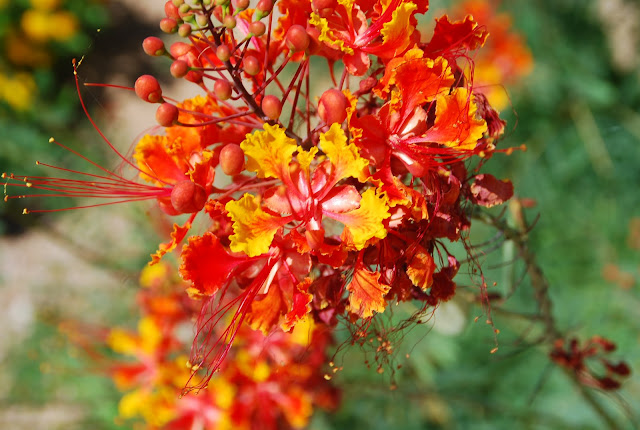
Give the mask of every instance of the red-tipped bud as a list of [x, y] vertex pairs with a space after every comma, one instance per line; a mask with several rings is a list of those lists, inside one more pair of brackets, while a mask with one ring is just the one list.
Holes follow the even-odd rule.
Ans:
[[144, 51], [147, 55], [154, 56], [160, 56], [166, 53], [164, 42], [160, 39], [156, 37], [147, 37], [143, 42], [142, 46]]
[[232, 15], [226, 15], [223, 20], [223, 25], [228, 29], [232, 29], [236, 27], [236, 18]]
[[165, 18], [160, 21], [160, 28], [163, 32], [171, 34], [176, 32], [178, 28], [178, 25], [176, 20], [171, 18]]
[[249, 26], [249, 32], [255, 36], [258, 37], [262, 36], [266, 31], [266, 27], [264, 23], [260, 21], [253, 21]]
[[169, 103], [162, 103], [158, 108], [156, 112], [156, 119], [158, 123], [162, 126], [166, 127], [170, 127], [175, 124], [178, 120], [179, 116], [179, 112], [178, 108], [174, 105]]
[[255, 56], [249, 55], [244, 58], [243, 63], [244, 71], [251, 76], [255, 76], [259, 74], [261, 70], [261, 66], [260, 62]]
[[244, 10], [248, 8], [250, 3], [250, 0], [236, 0], [235, 2], [235, 6], [237, 10]]
[[152, 103], [159, 103], [162, 99], [162, 91], [158, 82], [156, 78], [150, 75], [141, 75], [136, 81], [134, 86], [136, 94], [143, 100]]
[[245, 159], [243, 151], [239, 145], [230, 143], [223, 147], [220, 153], [219, 162], [223, 172], [227, 175], [232, 176], [238, 175], [243, 171]]
[[168, 18], [179, 19], [180, 19], [180, 16], [178, 7], [171, 1], [167, 1], [165, 4], [164, 9], [165, 13]]
[[304, 27], [296, 24], [291, 26], [288, 30], [285, 37], [286, 43], [289, 49], [293, 52], [298, 52], [305, 51], [309, 45], [310, 41], [310, 38], [306, 31]]
[[192, 30], [192, 29], [191, 25], [187, 23], [182, 23], [178, 28], [178, 34], [182, 37], [187, 37], [191, 34]]
[[174, 187], [171, 193], [171, 203], [174, 209], [179, 213], [191, 213], [200, 211], [205, 205], [207, 198], [206, 192], [203, 187], [188, 180], [184, 180], [177, 183]]
[[226, 45], [221, 45], [217, 47], [216, 52], [216, 56], [217, 56], [219, 60], [225, 62], [230, 60], [231, 54], [230, 48]]
[[259, 20], [266, 16], [270, 14], [272, 10], [274, 5], [273, 0], [260, 0], [257, 5], [256, 8], [256, 19]]
[[183, 56], [187, 54], [192, 51], [192, 47], [190, 44], [182, 42], [176, 42], [171, 45], [170, 50], [171, 55], [175, 58], [178, 58]]
[[189, 71], [189, 66], [187, 62], [180, 60], [176, 60], [171, 64], [170, 68], [170, 72], [173, 77], [178, 78], [183, 78]]
[[223, 79], [217, 79], [214, 84], [214, 92], [216, 96], [219, 100], [226, 100], [230, 98], [232, 94], [232, 86], [227, 80]]
[[273, 120], [277, 120], [280, 116], [282, 108], [282, 105], [280, 101], [276, 96], [272, 95], [266, 95], [262, 101], [262, 107], [261, 105], [263, 111], [266, 116]]
[[343, 123], [347, 116], [346, 110], [348, 105], [348, 101], [345, 95], [340, 91], [336, 89], [329, 89], [322, 94], [318, 104], [318, 113], [321, 119], [328, 125], [335, 123]]

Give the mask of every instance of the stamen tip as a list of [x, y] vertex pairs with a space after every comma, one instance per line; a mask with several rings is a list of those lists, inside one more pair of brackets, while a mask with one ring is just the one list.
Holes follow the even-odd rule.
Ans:
[[53, 143], [55, 139], [53, 138], [55, 137], [50, 137], [48, 141], [50, 142], [48, 143]]
[[31, 188], [33, 184], [29, 182], [26, 182], [26, 186], [29, 188]]
[[36, 166], [37, 165], [40, 165], [40, 162], [39, 161], [35, 161]]
[[29, 214], [30, 213], [28, 209], [26, 208], [24, 208], [22, 214], [25, 215]]
[[3, 172], [1, 176], [2, 179], [6, 179], [7, 177], [7, 176], [6, 172]]
[[5, 195], [3, 200], [5, 201], [3, 202], [8, 202], [9, 196], [7, 195]]

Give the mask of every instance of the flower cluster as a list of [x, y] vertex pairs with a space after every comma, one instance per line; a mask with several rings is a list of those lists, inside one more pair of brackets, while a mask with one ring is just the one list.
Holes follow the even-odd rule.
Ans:
[[[76, 179], [5, 175], [13, 185], [51, 191], [56, 195], [105, 198], [112, 202], [154, 199], [168, 216], [185, 216], [152, 257], [151, 265], [158, 264], [167, 253], [181, 249], [179, 274], [189, 283], [188, 294], [199, 307], [188, 388], [205, 388], [218, 369], [224, 374], [256, 357], [239, 355], [227, 361], [234, 344], [243, 343], [250, 352], [253, 337], [295, 348], [296, 333], [318, 326], [331, 330], [341, 318], [356, 324], [362, 337], [372, 319], [393, 302], [415, 301], [425, 313], [455, 295], [454, 277], [461, 265], [446, 244], [464, 239], [473, 206], [493, 207], [507, 201], [513, 194], [512, 183], [480, 172], [481, 165], [497, 151], [496, 145], [506, 125], [484, 96], [474, 89], [472, 56], [486, 41], [489, 33], [470, 16], [458, 21], [440, 17], [431, 36], [417, 30], [418, 16], [427, 12], [428, 0], [320, 0], [306, 1], [238, 0], [166, 1], [161, 30], [179, 35], [184, 39], [167, 47], [161, 39], [149, 36], [142, 45], [148, 55], [168, 58], [171, 75], [192, 82], [201, 94], [179, 102], [167, 96], [155, 77], [145, 74], [136, 81], [134, 91], [144, 101], [157, 104], [158, 133], [141, 138], [131, 159], [122, 154], [100, 133], [125, 164], [136, 170], [142, 182], [92, 163], [101, 170]], [[148, 363], [172, 345], [170, 336], [151, 318], [140, 329], [149, 331], [150, 341], [130, 334], [124, 344], [113, 343], [115, 349], [141, 351]], [[145, 404], [152, 400], [135, 398], [130, 404]], [[269, 354], [276, 354], [280, 347], [270, 343]], [[175, 384], [178, 370], [164, 384]], [[289, 378], [285, 367], [277, 377]]]
[[[609, 340], [598, 336], [593, 336], [581, 347], [578, 340], [574, 338], [570, 339], [568, 343], [563, 339], [557, 339], [550, 354], [551, 360], [573, 373], [582, 384], [604, 390], [617, 390], [621, 385], [621, 381], [630, 376], [632, 370], [623, 360], [616, 363], [604, 357], [617, 349], [616, 344]], [[600, 373], [596, 369], [601, 368]], [[595, 365], [592, 363], [600, 363]], [[600, 374], [604, 371], [604, 375]]]
[[[191, 366], [184, 355], [185, 345], [181, 333], [197, 315], [198, 308], [184, 293], [184, 283], [169, 264], [162, 262], [141, 271], [138, 299], [142, 314], [137, 331], [116, 328], [97, 330], [99, 334], [88, 339], [70, 326], [65, 329], [75, 342], [89, 349], [95, 359], [99, 358], [110, 377], [124, 394], [119, 403], [119, 420], [135, 420], [143, 422], [146, 429], [280, 429], [305, 427], [315, 408], [333, 409], [337, 404], [339, 394], [323, 376], [322, 368], [327, 360], [325, 352], [331, 341], [331, 332], [309, 320], [296, 326], [291, 335], [277, 330], [267, 336], [246, 327], [239, 329], [236, 340], [227, 360], [210, 382], [210, 387], [197, 393], [189, 392], [179, 398], [176, 393], [181, 391], [191, 372]], [[102, 339], [119, 357], [115, 359], [97, 349], [96, 339]]]

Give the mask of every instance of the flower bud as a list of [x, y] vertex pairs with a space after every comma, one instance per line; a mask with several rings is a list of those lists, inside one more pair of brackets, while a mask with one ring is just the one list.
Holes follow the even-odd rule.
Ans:
[[136, 81], [134, 87], [136, 93], [141, 99], [150, 103], [156, 103], [162, 101], [162, 91], [158, 82], [156, 78], [150, 75], [141, 75]]
[[182, 37], [187, 37], [191, 34], [192, 30], [192, 29], [191, 25], [187, 23], [182, 23], [178, 28], [178, 34]]
[[156, 120], [160, 125], [165, 127], [169, 127], [175, 124], [178, 120], [179, 116], [179, 112], [178, 108], [174, 105], [169, 103], [161, 103], [156, 112]]
[[239, 174], [243, 171], [245, 162], [244, 153], [240, 146], [236, 144], [231, 143], [224, 146], [220, 152], [219, 163], [223, 172], [229, 176], [234, 176]]
[[176, 59], [183, 56], [187, 54], [192, 50], [192, 46], [190, 44], [182, 42], [176, 42], [171, 45], [170, 50], [171, 55]]
[[276, 96], [272, 95], [267, 95], [263, 98], [261, 106], [263, 111], [266, 116], [273, 120], [277, 120], [280, 116], [282, 108], [282, 105], [280, 101]]
[[348, 105], [348, 101], [345, 95], [340, 91], [336, 89], [329, 89], [322, 94], [318, 104], [318, 114], [323, 121], [328, 125], [335, 123], [342, 124], [347, 116], [346, 110]]
[[260, 0], [257, 5], [255, 15], [256, 13], [256, 20], [260, 20], [264, 17], [270, 14], [273, 8], [273, 0]]
[[163, 32], [168, 33], [174, 33], [178, 30], [178, 25], [176, 20], [171, 18], [165, 18], [160, 21], [160, 28]]
[[182, 78], [189, 72], [189, 68], [188, 63], [182, 60], [176, 60], [171, 64], [170, 68], [170, 72], [173, 77], [178, 78]]
[[221, 45], [217, 47], [216, 52], [216, 56], [217, 56], [219, 60], [224, 62], [229, 61], [231, 54], [229, 47], [226, 45]]
[[143, 42], [142, 46], [144, 51], [147, 55], [154, 56], [160, 56], [166, 53], [164, 42], [160, 39], [156, 37], [147, 37]]
[[197, 16], [196, 14], [196, 22], [198, 26], [202, 28], [207, 27], [209, 23], [209, 19], [207, 15], [202, 15], [198, 14]]
[[264, 23], [260, 21], [253, 21], [249, 26], [249, 32], [255, 36], [258, 37], [262, 36], [266, 31], [266, 27]]
[[176, 20], [180, 19], [180, 16], [178, 7], [171, 1], [168, 1], [165, 3], [164, 10], [167, 18], [172, 18]]
[[236, 27], [236, 19], [234, 16], [230, 15], [226, 15], [223, 20], [223, 25], [228, 29], [232, 29]]
[[306, 31], [304, 27], [296, 24], [291, 26], [288, 30], [285, 37], [286, 43], [289, 49], [293, 52], [298, 52], [305, 51], [309, 45], [310, 41], [310, 38]]
[[250, 0], [236, 0], [235, 2], [235, 6], [237, 10], [244, 10], [248, 8], [250, 3]]
[[232, 89], [231, 85], [227, 80], [223, 79], [217, 79], [214, 84], [214, 92], [216, 96], [219, 100], [226, 100], [230, 98], [232, 94]]
[[201, 186], [189, 180], [183, 180], [174, 185], [174, 187], [171, 193], [171, 203], [174, 209], [179, 213], [191, 213], [200, 211], [206, 203], [207, 197], [205, 189]]
[[244, 71], [251, 76], [255, 76], [259, 74], [261, 70], [261, 65], [259, 60], [255, 56], [249, 55], [244, 58], [243, 63]]

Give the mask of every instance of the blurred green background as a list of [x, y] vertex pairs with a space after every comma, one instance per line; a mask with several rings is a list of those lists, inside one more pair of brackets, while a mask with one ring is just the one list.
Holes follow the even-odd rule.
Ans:
[[[552, 311], [561, 330], [583, 341], [598, 334], [618, 344], [613, 357], [627, 361], [635, 371], [616, 394], [594, 393], [596, 400], [623, 428], [636, 428], [640, 391], [640, 197], [640, 4], [630, 0], [526, 0], [514, 0], [502, 4], [498, 10], [509, 13], [533, 54], [534, 68], [519, 84], [507, 85], [512, 104], [502, 112], [509, 124], [501, 147], [527, 144], [528, 151], [496, 156], [485, 167], [497, 176], [511, 178], [519, 197], [536, 200], [528, 219], [540, 218], [530, 236], [530, 245], [551, 284]], [[58, 331], [58, 323], [72, 319], [87, 321], [87, 325], [130, 324], [137, 318], [134, 300], [138, 272], [157, 243], [156, 233], [142, 204], [24, 218], [21, 204], [0, 204], [2, 236], [0, 250], [0, 301], [6, 310], [0, 318], [0, 429], [114, 429], [119, 396], [109, 380], [102, 377], [87, 358]], [[473, 303], [469, 279], [461, 272], [459, 297], [436, 313], [435, 320], [412, 329], [397, 347], [395, 362], [381, 374], [363, 364], [371, 354], [354, 347], [336, 357], [345, 369], [333, 379], [344, 391], [342, 408], [335, 414], [316, 414], [312, 428], [397, 429], [608, 429], [565, 374], [548, 360], [549, 345], [527, 346], [543, 327], [527, 316], [537, 311], [533, 292], [526, 278], [507, 301], [493, 308], [499, 351], [490, 355], [496, 343], [483, 309]], [[156, 32], [152, 17], [121, 3], [46, 0], [48, 11], [67, 11], [76, 19], [69, 39], [30, 39], [20, 24], [25, 11], [38, 9], [28, 1], [0, 1], [0, 170], [34, 175], [33, 160], [45, 158], [72, 167], [77, 161], [47, 144], [50, 135], [95, 157], [104, 155], [98, 140], [79, 110], [69, 60], [87, 53], [83, 74], [92, 82], [128, 81], [151, 68], [138, 46], [143, 37]], [[483, 257], [487, 280], [499, 282], [493, 291], [506, 294], [525, 268], [519, 261], [508, 264], [516, 255], [508, 243]], [[91, 91], [91, 104], [104, 119], [105, 129], [126, 150], [132, 142], [113, 125], [120, 107], [101, 91]], [[16, 37], [35, 46], [24, 52], [44, 52], [50, 57], [45, 63], [19, 63], [10, 53]], [[496, 232], [477, 223], [469, 240], [480, 244]], [[428, 20], [434, 20], [450, 3], [432, 0]], [[398, 318], [413, 311], [404, 307], [395, 312]], [[26, 95], [16, 97], [19, 86]]]

